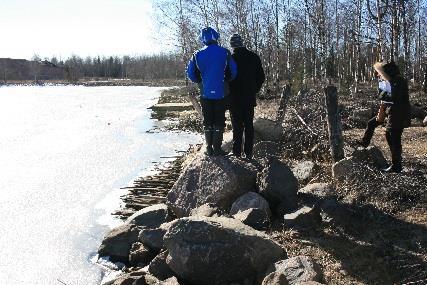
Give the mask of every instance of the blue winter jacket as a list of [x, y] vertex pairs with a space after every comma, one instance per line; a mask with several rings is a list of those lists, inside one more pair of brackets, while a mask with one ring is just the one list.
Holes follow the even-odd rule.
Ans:
[[233, 80], [237, 74], [237, 66], [230, 53], [227, 49], [222, 47], [215, 43], [208, 45], [194, 53], [187, 66], [187, 75], [190, 80], [196, 83], [201, 83], [201, 97], [207, 99], [212, 99], [214, 100], [223, 99], [225, 95], [224, 82]]

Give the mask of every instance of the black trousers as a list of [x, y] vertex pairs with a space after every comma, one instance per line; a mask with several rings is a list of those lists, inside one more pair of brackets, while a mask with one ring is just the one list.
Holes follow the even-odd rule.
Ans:
[[201, 104], [203, 116], [204, 118], [203, 123], [205, 130], [219, 130], [224, 131], [225, 127], [225, 103], [224, 99], [214, 100], [207, 99], [201, 98]]
[[[387, 128], [385, 134], [388, 145], [391, 152], [392, 160], [392, 164], [395, 166], [401, 167], [402, 161], [402, 147], [401, 140], [403, 129], [395, 129]], [[376, 121], [376, 117], [374, 117], [368, 121], [367, 127], [364, 134], [362, 141], [366, 146], [369, 145], [375, 130], [380, 124]]]
[[254, 106], [230, 106], [230, 112], [233, 131], [233, 154], [237, 155], [241, 155], [242, 151], [243, 132], [245, 137], [244, 142], [244, 153], [247, 155], [252, 155], [254, 134], [253, 120], [254, 116]]

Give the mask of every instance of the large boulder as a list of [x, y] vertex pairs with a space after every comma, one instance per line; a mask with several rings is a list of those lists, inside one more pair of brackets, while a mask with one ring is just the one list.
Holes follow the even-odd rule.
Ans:
[[[296, 284], [303, 284], [311, 281], [320, 282], [322, 278], [322, 274], [320, 268], [310, 257], [304, 256], [296, 256], [288, 259], [276, 262], [274, 266], [275, 271], [266, 276], [262, 284], [265, 285], [272, 285], [277, 283], [271, 283], [271, 280], [281, 280], [278, 284], [287, 284], [291, 285]], [[286, 279], [288, 283], [283, 280]]]
[[167, 263], [168, 251], [162, 251], [152, 260], [148, 267], [148, 272], [153, 275], [157, 278], [161, 280], [165, 280], [174, 276], [174, 273], [170, 268]]
[[354, 150], [354, 151], [351, 156], [356, 162], [365, 163], [374, 167], [381, 168], [386, 167], [387, 165], [387, 161], [384, 156], [382, 152], [378, 147], [374, 146], [370, 146], [366, 148], [361, 148]]
[[238, 213], [238, 212], [242, 212], [251, 208], [254, 208], [259, 209], [265, 211], [270, 217], [271, 213], [268, 202], [262, 196], [255, 192], [250, 192], [246, 193], [238, 198], [232, 205], [230, 212], [230, 215], [234, 215]]
[[154, 229], [160, 227], [161, 224], [171, 221], [172, 217], [169, 212], [167, 204], [157, 204], [142, 209], [138, 211], [131, 216], [126, 220], [126, 223], [134, 224], [140, 227], [145, 228]]
[[327, 183], [311, 183], [302, 188], [298, 191], [298, 196], [302, 198], [305, 202], [313, 204], [316, 204], [326, 199], [332, 198], [336, 196], [336, 192], [334, 188], [331, 184]]
[[150, 263], [151, 261], [155, 256], [154, 252], [139, 242], [135, 242], [132, 246], [130, 250], [129, 259], [129, 264], [133, 266], [144, 266]]
[[280, 141], [281, 138], [283, 133], [283, 128], [281, 124], [281, 123], [264, 118], [256, 118], [254, 121], [254, 128], [255, 136], [261, 141]]
[[254, 192], [248, 192], [237, 199], [233, 204], [230, 211], [230, 215], [255, 229], [260, 230], [266, 230], [270, 225], [270, 221], [271, 213], [268, 202], [260, 195]]
[[175, 276], [196, 284], [212, 285], [226, 283], [238, 282], [252, 276], [262, 273], [271, 265], [286, 255], [285, 250], [266, 235], [247, 226], [237, 220], [223, 217], [189, 217], [175, 220], [164, 237], [165, 246], [169, 252], [167, 262], [170, 268], [175, 272]]
[[425, 118], [427, 114], [423, 107], [419, 104], [415, 103], [416, 104], [411, 105], [411, 118], [416, 118], [421, 119], [421, 120]]
[[269, 201], [270, 205], [275, 206], [281, 204], [281, 207], [290, 210], [297, 208], [297, 200], [298, 180], [287, 165], [277, 159], [274, 158], [269, 160], [268, 164], [258, 176], [259, 193], [265, 197]]
[[182, 217], [190, 215], [192, 209], [194, 209], [206, 203], [213, 203], [221, 209], [228, 212], [234, 200], [240, 196], [254, 189], [256, 184], [256, 169], [251, 163], [230, 157], [213, 157], [202, 155], [197, 155], [189, 165], [184, 170], [170, 191], [167, 196], [167, 202], [169, 206], [178, 217]]
[[266, 211], [258, 208], [250, 208], [243, 211], [241, 211], [233, 215], [233, 218], [239, 220], [246, 225], [247, 225], [257, 230], [267, 230], [270, 226], [271, 222], [270, 217]]
[[105, 236], [98, 250], [99, 256], [110, 256], [110, 259], [115, 262], [120, 262], [127, 263], [129, 258], [129, 254], [132, 244], [136, 242], [138, 239], [139, 230], [136, 226], [131, 224], [126, 223], [113, 229]]
[[160, 251], [163, 247], [163, 238], [171, 223], [169, 222], [170, 223], [165, 223], [160, 226], [159, 228], [153, 229], [142, 229], [139, 234], [139, 241], [150, 248], [155, 251]]
[[225, 214], [218, 208], [218, 207], [211, 203], [206, 203], [196, 208], [191, 210], [190, 215], [193, 216], [203, 216], [208, 217], [217, 216], [221, 216]]

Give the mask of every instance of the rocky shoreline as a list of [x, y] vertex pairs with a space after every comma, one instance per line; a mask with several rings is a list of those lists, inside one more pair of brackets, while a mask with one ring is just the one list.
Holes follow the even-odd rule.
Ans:
[[[124, 273], [106, 284], [113, 285], [136, 284], [222, 284], [226, 285], [329, 284], [402, 284], [421, 284], [427, 274], [425, 214], [421, 214], [420, 221], [411, 222], [394, 213], [398, 207], [406, 213], [426, 213], [422, 192], [427, 180], [426, 164], [417, 165], [419, 173], [386, 176], [377, 170], [387, 162], [381, 150], [376, 146], [365, 149], [354, 148], [352, 138], [346, 148], [346, 158], [333, 166], [322, 133], [313, 135], [314, 125], [307, 129], [307, 125], [323, 123], [315, 118], [322, 109], [308, 105], [309, 115], [301, 108], [293, 112], [299, 114], [297, 119], [288, 112], [282, 125], [294, 125], [293, 131], [286, 132], [275, 122], [277, 103], [273, 101], [259, 103], [255, 125], [257, 142], [254, 148], [254, 160], [237, 159], [232, 157], [207, 157], [196, 148], [182, 159], [180, 173], [164, 187], [161, 200], [153, 199], [123, 216], [125, 223], [107, 234], [99, 249], [99, 256], [109, 256], [111, 260], [125, 264]], [[175, 96], [182, 91], [165, 93], [159, 101], [185, 102], [185, 97]], [[392, 196], [382, 194], [377, 184], [398, 185]], [[314, 92], [306, 97], [299, 95], [295, 106], [306, 106], [301, 100], [317, 100]], [[420, 198], [412, 210], [403, 199], [409, 195], [414, 199]], [[194, 111], [187, 125], [198, 124]], [[230, 147], [230, 138], [224, 142], [224, 148]], [[177, 126], [182, 125], [182, 115], [178, 116]], [[413, 192], [405, 191], [409, 182]], [[355, 122], [345, 117], [344, 124]], [[401, 198], [396, 205], [396, 196]]]

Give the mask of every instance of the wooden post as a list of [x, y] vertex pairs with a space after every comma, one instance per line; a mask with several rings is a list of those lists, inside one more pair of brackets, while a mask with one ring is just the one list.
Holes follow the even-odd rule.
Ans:
[[197, 112], [202, 119], [203, 119], [203, 115], [198, 94], [198, 92], [194, 91], [190, 92], [188, 94], [190, 101]]
[[344, 158], [343, 139], [341, 123], [338, 110], [338, 98], [337, 87], [330, 85], [324, 89], [325, 94], [325, 98], [327, 113], [328, 127], [329, 139], [331, 151], [332, 158], [334, 162], [337, 162]]
[[283, 86], [283, 88], [280, 100], [279, 108], [277, 112], [276, 119], [276, 123], [281, 125], [284, 119], [289, 99], [290, 98], [292, 93], [290, 84], [287, 84]]

